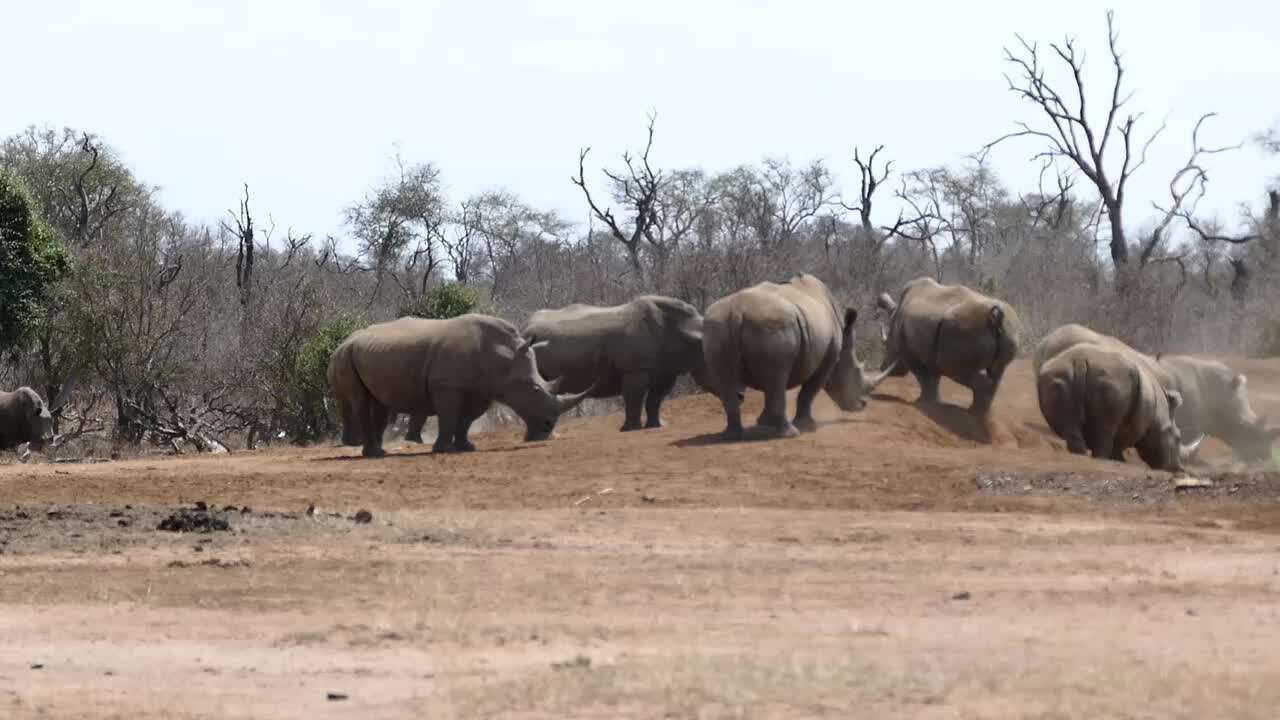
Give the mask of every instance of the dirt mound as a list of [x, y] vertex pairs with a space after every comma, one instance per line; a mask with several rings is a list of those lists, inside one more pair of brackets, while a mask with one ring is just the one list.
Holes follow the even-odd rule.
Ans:
[[161, 531], [184, 533], [206, 533], [222, 531], [230, 531], [231, 527], [225, 516], [214, 512], [201, 503], [193, 508], [181, 508], [165, 518], [158, 524], [157, 529]]

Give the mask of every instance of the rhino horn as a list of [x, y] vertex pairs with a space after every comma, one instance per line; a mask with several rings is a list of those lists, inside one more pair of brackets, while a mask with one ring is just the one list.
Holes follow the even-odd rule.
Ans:
[[547, 391], [558, 396], [563, 385], [564, 377], [562, 376], [547, 382]]
[[895, 359], [889, 366], [879, 373], [873, 376], [865, 382], [865, 389], [864, 394], [869, 394], [873, 391], [889, 377], [897, 368], [901, 360]]
[[597, 377], [587, 389], [580, 393], [574, 394], [557, 394], [557, 398], [560, 414], [568, 412], [583, 402], [595, 389], [600, 382], [600, 377]]
[[538, 341], [536, 336], [531, 336], [522, 344], [518, 347], [516, 354], [517, 356], [522, 355], [530, 351], [547, 345], [550, 341]]
[[1200, 445], [1205, 438], [1205, 434], [1202, 433], [1198, 438], [1191, 443], [1187, 444], [1181, 444], [1179, 449], [1181, 460], [1185, 462], [1191, 459], [1196, 453]]

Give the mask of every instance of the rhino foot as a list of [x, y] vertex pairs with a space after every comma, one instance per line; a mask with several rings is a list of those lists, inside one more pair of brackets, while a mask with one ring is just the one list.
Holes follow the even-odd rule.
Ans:
[[450, 453], [456, 451], [454, 444], [441, 438], [436, 441], [433, 445], [432, 450], [433, 453]]
[[722, 432], [719, 437], [721, 441], [728, 442], [738, 442], [744, 440], [744, 432], [742, 427], [730, 427]]
[[633, 424], [628, 422], [623, 425], [620, 429], [621, 432], [628, 432], [641, 430], [642, 426], [637, 423]]
[[793, 423], [794, 427], [801, 433], [810, 433], [818, 431], [818, 423], [811, 417], [803, 417], [801, 418], [796, 418]]
[[476, 450], [476, 446], [470, 440], [465, 440], [455, 444], [455, 452], [472, 452]]
[[364, 448], [362, 451], [362, 456], [368, 458], [380, 458], [385, 457], [387, 453], [384, 449], [379, 447], [380, 448]]
[[645, 429], [658, 429], [668, 426], [665, 422], [660, 419], [656, 420], [652, 420], [648, 421], [645, 425]]
[[761, 424], [757, 426], [758, 430], [767, 436], [779, 438], [793, 438], [798, 437], [799, 433], [795, 425], [789, 422], [782, 425], [767, 425]]

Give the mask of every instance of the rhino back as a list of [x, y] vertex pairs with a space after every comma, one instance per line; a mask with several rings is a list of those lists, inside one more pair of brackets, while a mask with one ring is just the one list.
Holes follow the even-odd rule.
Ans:
[[391, 408], [407, 409], [418, 406], [426, 399], [429, 387], [446, 387], [478, 391], [494, 394], [505, 377], [521, 337], [513, 326], [498, 318], [471, 314], [444, 320], [432, 320], [408, 317], [367, 327], [352, 338], [351, 355], [353, 368], [366, 388], [381, 402]]
[[640, 296], [621, 306], [599, 307], [579, 304], [556, 310], [546, 310], [535, 313], [526, 326], [525, 335], [551, 341], [537, 351], [540, 369], [547, 378], [566, 377], [570, 382], [564, 388], [569, 391], [580, 383], [584, 389], [594, 376], [602, 359], [613, 374], [654, 370], [674, 361], [683, 366], [674, 371], [686, 371], [692, 358], [689, 351], [700, 352], [702, 318], [691, 306], [681, 301], [660, 296]]
[[788, 283], [763, 282], [721, 299], [708, 308], [703, 324], [705, 355], [712, 372], [723, 378], [727, 371], [751, 388], [762, 389], [766, 378], [787, 370], [789, 387], [794, 387], [815, 372], [829, 353], [839, 351], [842, 338], [832, 299], [824, 285], [811, 276], [798, 276]]
[[28, 407], [29, 401], [25, 393], [35, 394], [33, 390], [25, 386], [9, 392], [0, 390], [0, 450], [11, 449], [23, 443], [37, 439], [39, 429], [31, 427]]
[[[919, 278], [906, 285], [895, 318], [897, 334], [896, 346], [920, 363], [947, 374], [961, 375], [995, 366], [1004, 367], [1017, 355], [1021, 326], [1018, 316], [1011, 306], [961, 285], [942, 285], [929, 278]], [[992, 310], [1000, 307], [999, 335], [994, 331]]]

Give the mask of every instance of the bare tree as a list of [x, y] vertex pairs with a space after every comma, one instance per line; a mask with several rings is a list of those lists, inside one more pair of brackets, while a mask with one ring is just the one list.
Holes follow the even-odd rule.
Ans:
[[[1052, 56], [1065, 65], [1072, 77], [1071, 89], [1060, 92], [1048, 81], [1038, 45], [1017, 36], [1019, 50], [1005, 49], [1005, 60], [1016, 68], [1017, 78], [1006, 77], [1010, 89], [1039, 108], [1047, 123], [1037, 128], [1025, 122], [1018, 122], [1018, 130], [1007, 134], [986, 145], [984, 151], [1012, 138], [1031, 137], [1043, 141], [1046, 147], [1034, 157], [1052, 162], [1065, 161], [1079, 170], [1095, 187], [1106, 210], [1111, 232], [1110, 255], [1117, 269], [1128, 263], [1130, 251], [1122, 221], [1128, 181], [1146, 162], [1148, 149], [1165, 127], [1164, 123], [1141, 142], [1136, 136], [1136, 127], [1143, 114], [1139, 112], [1121, 116], [1134, 94], [1124, 89], [1124, 69], [1112, 10], [1106, 13], [1109, 54], [1113, 71], [1109, 104], [1100, 124], [1088, 114], [1084, 73], [1085, 58], [1072, 37], [1050, 45]], [[1108, 168], [1109, 148], [1117, 137], [1120, 144], [1118, 169]]]
[[648, 123], [646, 145], [637, 163], [628, 151], [621, 156], [627, 169], [626, 176], [606, 170], [602, 171], [611, 183], [615, 201], [626, 205], [631, 218], [631, 229], [625, 232], [610, 208], [600, 208], [588, 188], [585, 176], [585, 160], [590, 150], [589, 146], [579, 152], [579, 174], [571, 179], [582, 191], [593, 215], [604, 224], [614, 239], [624, 246], [638, 284], [643, 284], [645, 275], [641, 259], [641, 242], [652, 233], [652, 227], [657, 220], [656, 204], [663, 181], [662, 173], [653, 170], [649, 159], [653, 144], [656, 115], [650, 114]]
[[239, 204], [238, 212], [227, 211], [232, 219], [233, 226], [223, 220], [222, 226], [224, 230], [236, 238], [236, 255], [235, 270], [236, 286], [239, 291], [239, 301], [242, 308], [242, 313], [247, 311], [252, 299], [255, 256], [255, 234], [254, 223], [249, 206], [249, 190], [246, 182], [244, 186], [244, 195]]

